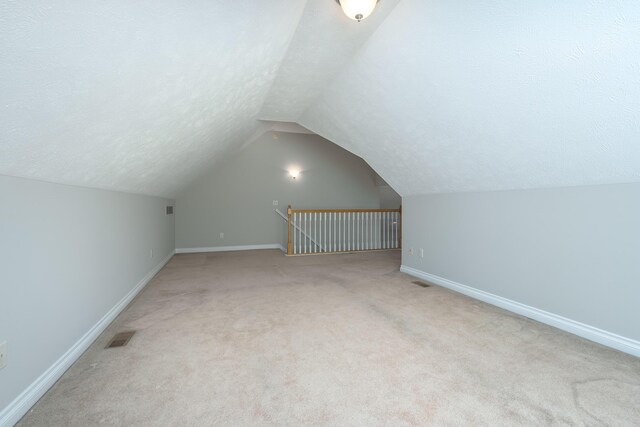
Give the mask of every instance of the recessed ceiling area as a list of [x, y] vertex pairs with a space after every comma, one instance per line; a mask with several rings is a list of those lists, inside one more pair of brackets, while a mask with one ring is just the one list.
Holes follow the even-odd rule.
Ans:
[[225, 0], [187, 5], [179, 2], [117, 2], [44, 5], [36, 2], [3, 3], [0, 18], [0, 91], [2, 95], [0, 126], [0, 174], [137, 193], [174, 197], [203, 172], [269, 128], [262, 121], [296, 122], [365, 159], [401, 195], [633, 182], [640, 180], [640, 10], [635, 2], [567, 2], [560, 4], [497, 2], [490, 3], [405, 0], [382, 0], [369, 18], [359, 23], [347, 18], [334, 0], [298, 2], [278, 0], [267, 2]]

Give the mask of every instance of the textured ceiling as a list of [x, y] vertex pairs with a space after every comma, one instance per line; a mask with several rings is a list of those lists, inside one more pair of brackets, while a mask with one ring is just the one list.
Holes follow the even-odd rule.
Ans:
[[636, 1], [548, 1], [526, 2], [508, 0], [487, 2], [403, 0], [298, 122], [362, 157], [403, 196], [416, 194], [567, 186], [640, 181], [640, 3]]
[[140, 193], [170, 196], [235, 146], [243, 143], [255, 130], [259, 111], [297, 26], [305, 2], [283, 0], [253, 1], [220, 0], [212, 1], [38, 1], [0, 2], [0, 173], [66, 183]]
[[310, 0], [307, 4], [301, 18], [300, 23], [261, 111], [261, 118], [268, 120], [287, 121], [296, 121], [318, 96], [335, 75], [351, 60], [361, 46], [395, 7], [399, 0], [385, 0], [380, 3], [371, 16], [357, 24], [345, 15], [340, 7], [332, 0]]
[[636, 1], [573, 0], [560, 2], [382, 0], [372, 16], [359, 24], [344, 17], [334, 0], [158, 1], [0, 1], [0, 173], [79, 185], [172, 197], [205, 171], [264, 132], [289, 126], [267, 121], [294, 121], [359, 155], [401, 194], [528, 188], [640, 181], [640, 4]]

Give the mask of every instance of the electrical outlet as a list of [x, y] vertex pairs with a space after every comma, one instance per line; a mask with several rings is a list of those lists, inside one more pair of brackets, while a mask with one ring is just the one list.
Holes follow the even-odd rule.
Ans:
[[412, 255], [414, 255], [414, 249], [412, 246], [409, 250], [409, 254]]
[[222, 239], [224, 238], [224, 233], [222, 232], [220, 233], [219, 234], [219, 238]]
[[424, 249], [422, 248], [420, 248], [420, 257], [423, 258], [424, 258]]
[[278, 206], [278, 200], [273, 200], [273, 206]]
[[0, 369], [6, 367], [7, 363], [7, 342], [5, 341], [1, 343], [0, 344]]
[[149, 253], [149, 257], [152, 258], [153, 258], [154, 255], [153, 250], [154, 249], [150, 249]]

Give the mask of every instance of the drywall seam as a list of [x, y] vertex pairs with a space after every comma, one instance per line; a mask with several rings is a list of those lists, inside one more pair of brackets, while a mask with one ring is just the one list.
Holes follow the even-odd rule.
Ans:
[[128, 293], [96, 323], [93, 327], [50, 367], [5, 408], [0, 413], [0, 427], [7, 427], [15, 425], [27, 412], [54, 384], [88, 348], [111, 323], [166, 264], [173, 256], [176, 251], [173, 251], [157, 265]]
[[400, 271], [409, 275], [423, 279], [438, 285], [515, 313], [563, 330], [589, 340], [621, 351], [635, 356], [640, 357], [640, 342], [629, 338], [625, 337], [579, 322], [496, 295], [465, 285], [416, 269], [402, 265]]
[[241, 251], [252, 250], [275, 249], [279, 249], [286, 253], [286, 250], [283, 245], [276, 243], [272, 244], [248, 245], [227, 246], [209, 247], [181, 248], [177, 248], [175, 252], [178, 254], [198, 253], [215, 252], [220, 252]]

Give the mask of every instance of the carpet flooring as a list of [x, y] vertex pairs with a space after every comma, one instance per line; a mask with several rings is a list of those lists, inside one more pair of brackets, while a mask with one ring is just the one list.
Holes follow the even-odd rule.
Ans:
[[[270, 251], [176, 255], [108, 329], [19, 423], [20, 427], [117, 425], [160, 426], [291, 426], [314, 425], [350, 426], [487, 425], [640, 425], [640, 359], [435, 286], [423, 288], [412, 283], [413, 278], [399, 272], [399, 252], [387, 252], [299, 257], [285, 257], [278, 250]], [[130, 330], [138, 331], [125, 348], [103, 349], [115, 333]]]

